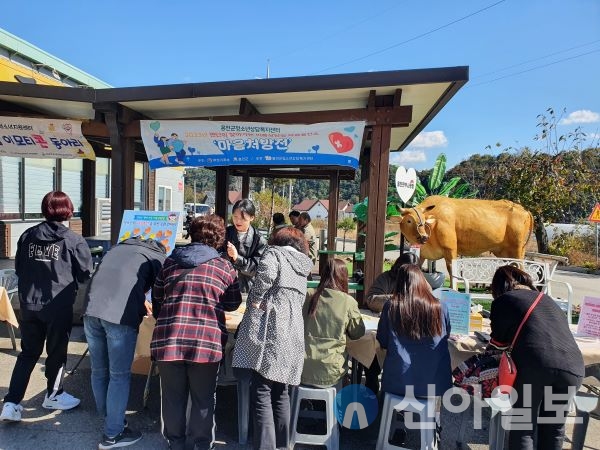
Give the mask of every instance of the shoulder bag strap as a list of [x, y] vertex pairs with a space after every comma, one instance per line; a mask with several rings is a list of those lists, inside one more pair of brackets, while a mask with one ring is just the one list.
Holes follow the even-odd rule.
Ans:
[[541, 299], [543, 295], [543, 292], [540, 292], [536, 299], [532, 304], [525, 315], [519, 326], [510, 346], [509, 351], [510, 352], [513, 348], [520, 332], [523, 326], [528, 319], [533, 310], [537, 305]]

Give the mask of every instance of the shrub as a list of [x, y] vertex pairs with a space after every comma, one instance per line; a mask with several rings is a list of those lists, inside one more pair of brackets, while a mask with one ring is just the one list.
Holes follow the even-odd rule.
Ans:
[[582, 234], [576, 231], [570, 232], [562, 232], [557, 234], [549, 245], [549, 251], [551, 254], [568, 257], [570, 265], [585, 267], [591, 269], [598, 268], [595, 255], [595, 237], [591, 234]]

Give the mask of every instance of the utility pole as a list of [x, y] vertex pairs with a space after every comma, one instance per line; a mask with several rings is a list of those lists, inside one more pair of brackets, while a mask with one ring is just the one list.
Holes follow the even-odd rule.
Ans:
[[289, 211], [291, 211], [292, 207], [292, 189], [293, 191], [292, 179], [289, 179], [289, 193], [288, 191], [289, 197]]
[[196, 181], [194, 178], [193, 187], [193, 194], [194, 198], [193, 203], [193, 212], [195, 218], [196, 210]]

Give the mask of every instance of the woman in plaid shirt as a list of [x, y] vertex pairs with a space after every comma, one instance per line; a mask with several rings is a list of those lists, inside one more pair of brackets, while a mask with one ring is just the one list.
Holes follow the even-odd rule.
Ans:
[[[235, 311], [242, 302], [236, 271], [230, 262], [220, 257], [216, 249], [223, 245], [225, 233], [224, 221], [220, 216], [210, 215], [194, 219], [190, 227], [191, 243], [184, 247], [176, 248], [164, 264], [157, 278], [152, 291], [153, 313], [157, 320], [151, 344], [152, 357], [157, 363], [161, 378], [161, 401], [163, 425], [163, 434], [168, 441], [170, 449], [185, 449], [186, 432], [195, 449], [212, 449], [214, 444], [214, 418], [216, 379], [226, 340], [225, 311]], [[192, 401], [190, 424], [186, 431], [186, 409], [189, 394]]]

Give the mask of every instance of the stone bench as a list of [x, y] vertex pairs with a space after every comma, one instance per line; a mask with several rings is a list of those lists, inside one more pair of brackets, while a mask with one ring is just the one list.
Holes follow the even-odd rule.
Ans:
[[572, 324], [572, 300], [573, 294], [571, 285], [566, 282], [552, 279], [553, 271], [548, 262], [508, 258], [484, 257], [475, 257], [471, 258], [460, 258], [452, 261], [452, 276], [451, 285], [453, 290], [460, 291], [460, 284], [463, 285], [464, 292], [470, 293], [472, 299], [492, 300], [492, 295], [488, 293], [471, 292], [473, 284], [491, 285], [494, 274], [499, 267], [506, 265], [513, 265], [522, 269], [530, 275], [534, 285], [541, 291], [551, 296], [551, 285], [556, 283], [564, 285], [567, 291], [567, 300], [552, 297], [567, 314], [568, 323]]

